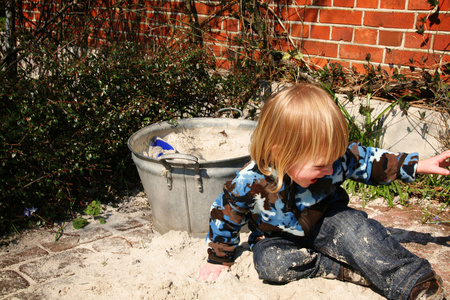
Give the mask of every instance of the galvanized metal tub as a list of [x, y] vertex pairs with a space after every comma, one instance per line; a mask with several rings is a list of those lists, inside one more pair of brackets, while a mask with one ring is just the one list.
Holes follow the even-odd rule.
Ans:
[[203, 234], [208, 231], [209, 213], [211, 206], [214, 201], [223, 190], [224, 183], [232, 178], [238, 170], [242, 168], [250, 159], [249, 155], [213, 161], [199, 161], [197, 157], [181, 153], [165, 154], [157, 159], [151, 158], [143, 155], [154, 137], [163, 137], [173, 132], [191, 128], [208, 128], [215, 127], [219, 129], [228, 128], [236, 128], [243, 131], [253, 131], [256, 126], [255, 121], [241, 119], [219, 118], [193, 118], [179, 120], [177, 126], [166, 122], [157, 123], [146, 127], [134, 133], [128, 140], [128, 146], [132, 153], [132, 158], [136, 166], [151, 208], [155, 230], [162, 234], [171, 230], [177, 230], [186, 231], [193, 235]]

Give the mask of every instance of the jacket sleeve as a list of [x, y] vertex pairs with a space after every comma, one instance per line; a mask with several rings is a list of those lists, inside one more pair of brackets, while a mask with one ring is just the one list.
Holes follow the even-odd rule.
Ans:
[[379, 185], [388, 184], [397, 179], [407, 182], [411, 182], [415, 180], [417, 163], [419, 160], [418, 153], [394, 153], [378, 148], [361, 146], [358, 142], [351, 142], [344, 157], [346, 169], [346, 177], [351, 179], [371, 185]]
[[236, 193], [236, 186], [234, 181], [228, 181], [224, 186], [224, 192], [216, 199], [211, 208], [210, 217], [209, 231], [207, 235], [207, 242], [209, 247], [208, 252], [208, 262], [216, 264], [222, 264], [229, 265], [233, 264], [235, 251], [240, 242], [239, 235], [240, 229], [246, 224], [248, 209], [245, 204], [249, 195], [240, 195]]

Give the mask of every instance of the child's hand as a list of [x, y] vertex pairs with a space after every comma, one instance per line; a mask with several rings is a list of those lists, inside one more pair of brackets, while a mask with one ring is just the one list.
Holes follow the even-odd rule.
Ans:
[[229, 266], [225, 265], [218, 264], [206, 263], [206, 265], [201, 268], [199, 274], [199, 278], [206, 281], [209, 277], [211, 274], [211, 278], [214, 282], [219, 277], [220, 273], [224, 270], [229, 270], [230, 268]]
[[450, 175], [450, 170], [446, 169], [445, 168], [450, 166], [450, 150], [446, 150], [448, 151], [445, 151], [439, 155], [422, 160], [418, 161], [417, 168], [416, 173], [426, 174], [449, 175]]

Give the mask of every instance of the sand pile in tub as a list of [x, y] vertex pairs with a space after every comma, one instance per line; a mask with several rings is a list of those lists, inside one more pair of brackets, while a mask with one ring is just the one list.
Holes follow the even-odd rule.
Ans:
[[197, 157], [199, 161], [211, 161], [222, 160], [249, 155], [249, 149], [252, 131], [235, 128], [224, 128], [215, 127], [211, 128], [188, 128], [159, 137], [172, 146], [176, 150], [165, 150], [160, 147], [149, 146], [148, 150], [143, 152], [143, 155], [156, 159], [160, 153], [177, 153], [188, 154]]

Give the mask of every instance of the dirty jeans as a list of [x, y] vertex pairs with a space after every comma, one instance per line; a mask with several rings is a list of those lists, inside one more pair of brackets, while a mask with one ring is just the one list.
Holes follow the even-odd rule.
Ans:
[[410, 252], [394, 239], [380, 223], [375, 220], [367, 218], [367, 213], [347, 207], [346, 204], [339, 202], [331, 205], [320, 222], [316, 226], [309, 236], [297, 239], [291, 239], [284, 237], [273, 237], [262, 239], [253, 246], [254, 264], [260, 278], [273, 283], [283, 283], [303, 278], [320, 277], [337, 278], [341, 265], [347, 264], [360, 271], [363, 276], [368, 279], [376, 290], [388, 299], [407, 299], [414, 285], [420, 277], [433, 271], [428, 261], [418, 257]]

